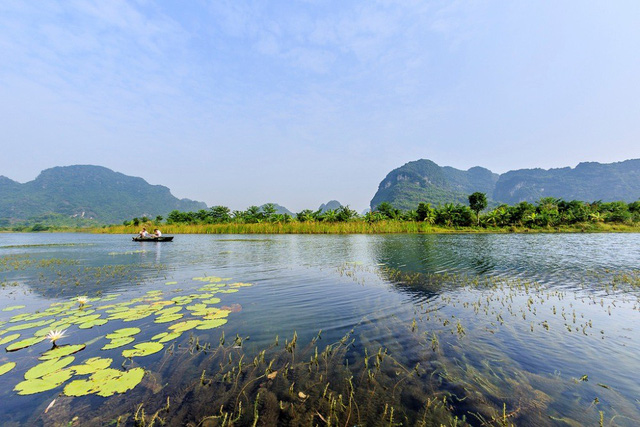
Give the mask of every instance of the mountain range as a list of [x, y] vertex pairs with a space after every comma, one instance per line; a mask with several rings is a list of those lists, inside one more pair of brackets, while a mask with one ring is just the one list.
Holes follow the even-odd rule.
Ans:
[[370, 204], [372, 209], [385, 201], [400, 209], [415, 209], [420, 201], [435, 205], [453, 202], [466, 203], [470, 194], [474, 192], [484, 192], [492, 204], [506, 203], [513, 204], [523, 201], [534, 202], [544, 197], [552, 197], [566, 200], [597, 201], [620, 201], [632, 202], [640, 199], [640, 159], [636, 159], [607, 164], [592, 162], [580, 163], [574, 168], [569, 167], [545, 170], [540, 168], [514, 170], [498, 175], [485, 168], [476, 166], [465, 171], [446, 166], [442, 167], [430, 160], [423, 159], [410, 162], [390, 172], [379, 185], [378, 189]]
[[41, 217], [54, 213], [69, 218], [92, 220], [98, 223], [118, 223], [132, 218], [146, 216], [152, 219], [159, 215], [166, 216], [171, 210], [194, 211], [207, 208], [205, 203], [174, 197], [166, 186], [148, 184], [144, 179], [125, 175], [100, 166], [84, 165], [56, 167], [42, 171], [38, 177], [32, 181], [22, 184], [0, 175], [0, 225], [6, 225], [36, 217]]

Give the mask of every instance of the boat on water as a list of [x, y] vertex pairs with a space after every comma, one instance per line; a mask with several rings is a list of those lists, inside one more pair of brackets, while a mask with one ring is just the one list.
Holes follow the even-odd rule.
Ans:
[[136, 236], [132, 238], [133, 241], [140, 242], [147, 242], [145, 241], [154, 242], [170, 242], [173, 240], [173, 236], [148, 237], [142, 237]]

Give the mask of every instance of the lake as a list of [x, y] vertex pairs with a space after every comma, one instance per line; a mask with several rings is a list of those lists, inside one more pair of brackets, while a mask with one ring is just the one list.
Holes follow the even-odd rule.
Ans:
[[[172, 243], [132, 242], [130, 235], [48, 234], [0, 234], [0, 385], [0, 414], [4, 425], [380, 425], [639, 425], [640, 418], [640, 234], [282, 235], [177, 235]], [[59, 338], [49, 331], [65, 331]]]

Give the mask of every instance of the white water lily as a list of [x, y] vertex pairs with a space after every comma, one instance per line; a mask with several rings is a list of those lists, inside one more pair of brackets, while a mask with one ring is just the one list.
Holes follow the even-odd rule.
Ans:
[[88, 297], [84, 296], [79, 296], [78, 298], [77, 296], [77, 301], [80, 306], [81, 306], [85, 305], [88, 301]]
[[47, 340], [48, 339], [55, 345], [57, 340], [61, 338], [65, 335], [66, 330], [51, 330], [46, 336]]

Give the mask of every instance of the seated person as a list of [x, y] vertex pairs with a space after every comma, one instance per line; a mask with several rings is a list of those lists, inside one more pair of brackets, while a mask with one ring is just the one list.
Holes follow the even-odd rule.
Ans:
[[154, 236], [157, 237], [161, 237], [162, 235], [162, 234], [159, 229], [155, 228], [157, 229], [154, 229]]
[[150, 237], [149, 233], [147, 232], [146, 227], [143, 227], [139, 234], [139, 235], [141, 238], [145, 238]]

